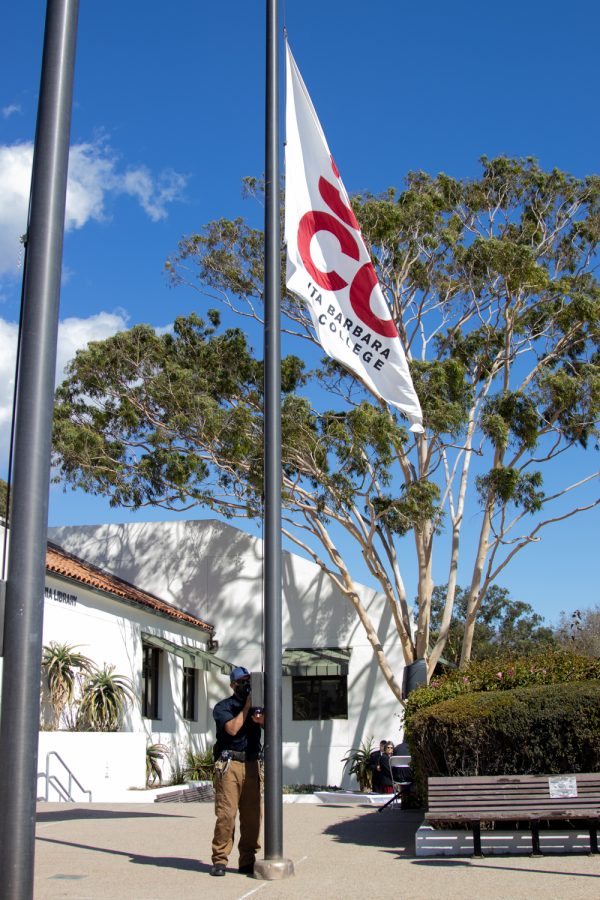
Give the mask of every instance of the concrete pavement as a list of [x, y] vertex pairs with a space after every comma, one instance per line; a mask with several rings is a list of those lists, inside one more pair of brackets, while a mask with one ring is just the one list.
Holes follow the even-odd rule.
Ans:
[[391, 808], [380, 813], [369, 806], [338, 807], [307, 804], [284, 804], [284, 854], [294, 862], [295, 876], [279, 882], [265, 882], [237, 874], [237, 856], [232, 854], [230, 870], [223, 879], [208, 875], [214, 816], [212, 803], [111, 805], [39, 804], [38, 810], [35, 883], [35, 900], [121, 900], [195, 900], [202, 897], [218, 900], [301, 900], [345, 900], [365, 897], [440, 900], [513, 900], [563, 897], [571, 899], [600, 897], [600, 858], [581, 855], [536, 858], [516, 857], [482, 859], [417, 859], [414, 855], [414, 834], [423, 817], [419, 812]]

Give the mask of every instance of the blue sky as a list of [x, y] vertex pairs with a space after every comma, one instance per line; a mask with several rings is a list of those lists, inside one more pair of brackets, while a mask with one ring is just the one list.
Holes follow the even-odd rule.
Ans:
[[[61, 304], [60, 366], [86, 341], [142, 321], [161, 327], [198, 307], [193, 291], [167, 287], [163, 264], [180, 238], [214, 217], [244, 215], [260, 226], [263, 210], [241, 197], [241, 177], [261, 174], [264, 167], [264, 3], [233, 1], [227, 4], [107, 0], [101, 4], [81, 2], [72, 129], [71, 182]], [[492, 5], [466, 0], [413, 3], [372, 0], [368, 5], [347, 0], [285, 0], [285, 17], [292, 47], [349, 193], [401, 185], [408, 170], [443, 171], [458, 178], [477, 175], [480, 155], [536, 156], [544, 167], [559, 167], [579, 177], [598, 171], [599, 140], [597, 42], [600, 8], [594, 0], [530, 0]], [[4, 475], [20, 279], [18, 236], [24, 231], [31, 146], [34, 134], [45, 10], [42, 0], [21, 0], [4, 8], [0, 63], [0, 471]], [[598, 603], [597, 510], [560, 528], [514, 562], [502, 583], [552, 620], [562, 610]], [[127, 520], [129, 515], [97, 500], [55, 488], [51, 491], [50, 524]], [[138, 518], [165, 518], [164, 512], [144, 512]]]

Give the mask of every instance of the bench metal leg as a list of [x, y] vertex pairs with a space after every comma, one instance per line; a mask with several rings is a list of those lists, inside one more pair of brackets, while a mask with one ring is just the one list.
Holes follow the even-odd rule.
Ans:
[[599, 853], [598, 843], [597, 828], [598, 822], [590, 822], [589, 828], [590, 840], [590, 853], [595, 854]]
[[479, 821], [474, 821], [476, 822], [472, 822], [473, 840], [473, 856], [479, 858], [483, 856], [482, 852], [481, 841], [481, 827]]
[[540, 842], [539, 829], [539, 822], [533, 821], [530, 824], [531, 833], [532, 837], [532, 856], [541, 856]]

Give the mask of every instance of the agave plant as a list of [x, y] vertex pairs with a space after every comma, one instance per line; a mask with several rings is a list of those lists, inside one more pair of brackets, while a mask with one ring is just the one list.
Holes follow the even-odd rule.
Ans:
[[361, 791], [370, 791], [372, 783], [372, 772], [370, 756], [373, 749], [373, 737], [369, 737], [357, 748], [352, 748], [342, 760], [350, 775], [355, 775], [358, 781], [359, 785]]
[[186, 781], [197, 781], [212, 780], [214, 772], [214, 761], [212, 748], [200, 752], [194, 751], [191, 747], [186, 751], [185, 758], [184, 773]]
[[146, 783], [149, 788], [156, 783], [162, 784], [162, 770], [161, 763], [165, 758], [169, 756], [169, 749], [165, 744], [156, 743], [147, 745], [146, 752]]
[[58, 728], [61, 718], [69, 706], [74, 702], [78, 680], [85, 675], [90, 676], [95, 670], [94, 663], [87, 657], [77, 651], [77, 645], [71, 645], [52, 641], [43, 647], [42, 670], [48, 689], [49, 699], [53, 714], [53, 728]]
[[129, 679], [121, 675], [113, 674], [115, 666], [109, 666], [105, 664], [103, 669], [96, 670], [87, 677], [83, 685], [81, 701], [78, 714], [78, 725], [81, 730], [108, 732], [118, 731], [120, 727], [129, 704], [133, 699], [133, 688]]

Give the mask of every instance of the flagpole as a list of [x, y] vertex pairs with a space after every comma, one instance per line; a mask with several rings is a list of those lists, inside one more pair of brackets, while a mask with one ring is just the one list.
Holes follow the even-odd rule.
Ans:
[[17, 387], [13, 490], [12, 495], [4, 635], [4, 658], [0, 734], [0, 851], [1, 893], [3, 900], [26, 900], [33, 896], [41, 660], [53, 396], [56, 362], [58, 319], [78, 7], [78, 0], [48, 0], [33, 165], [24, 280], [19, 374]]
[[279, 0], [266, 0], [266, 121], [265, 150], [265, 257], [264, 280], [265, 311], [264, 318], [264, 592], [265, 617], [264, 624], [265, 670], [265, 859], [255, 862], [255, 877], [267, 880], [282, 879], [293, 874], [293, 862], [283, 858], [282, 737], [282, 623], [281, 516], [281, 400], [280, 301], [281, 279], [280, 242], [279, 89]]

